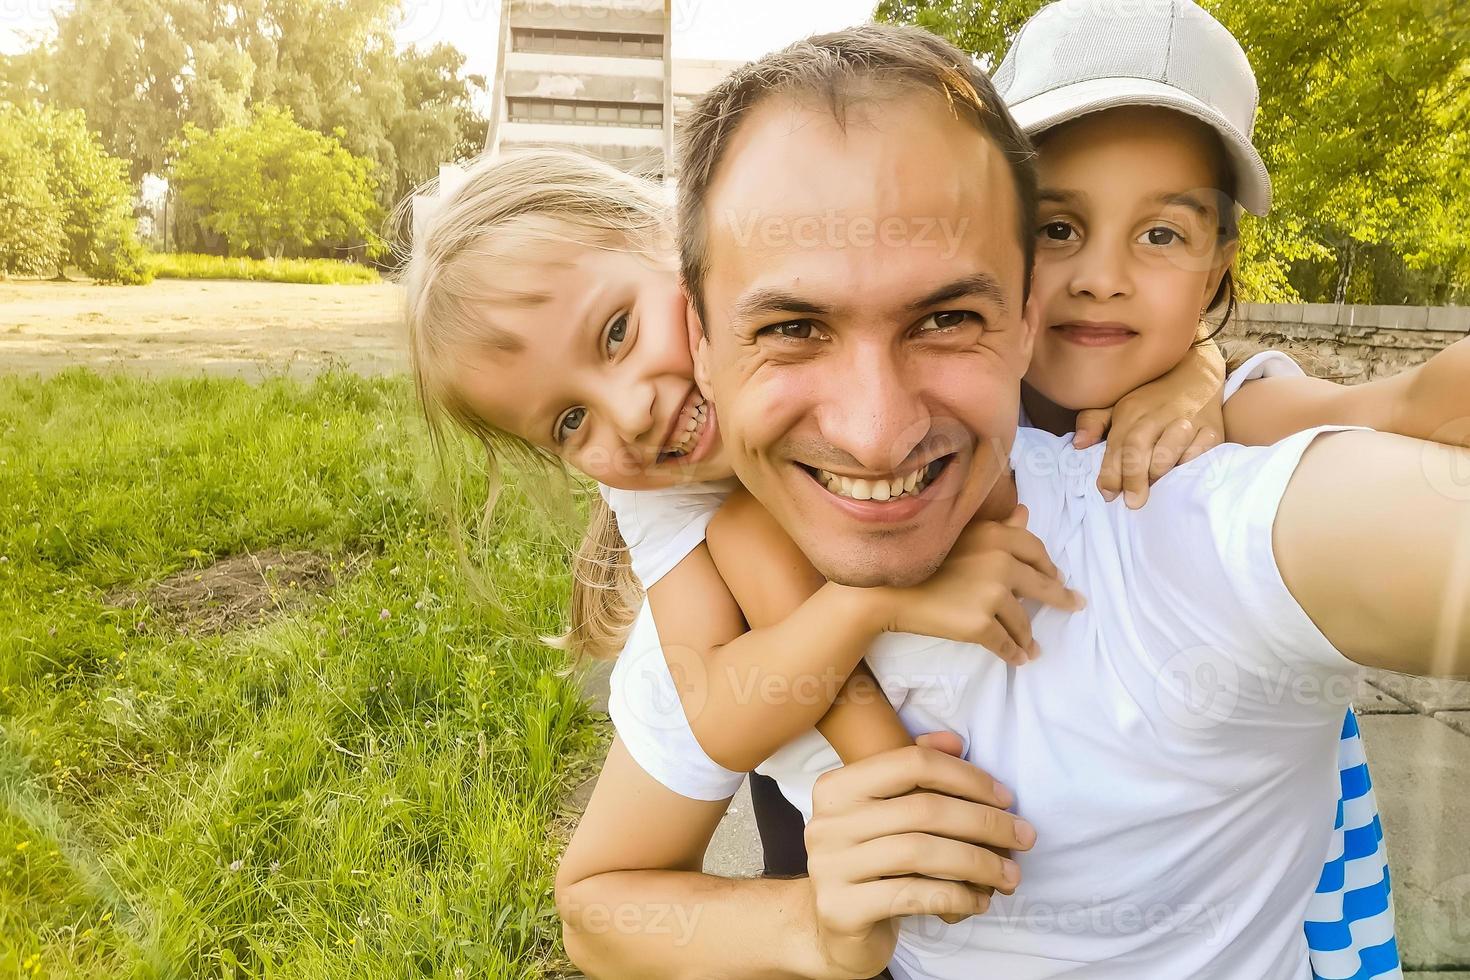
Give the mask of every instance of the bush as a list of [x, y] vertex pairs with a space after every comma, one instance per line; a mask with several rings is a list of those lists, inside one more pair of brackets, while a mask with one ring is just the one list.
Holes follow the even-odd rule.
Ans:
[[79, 109], [63, 112], [45, 107], [0, 106], [0, 129], [12, 133], [25, 145], [33, 167], [42, 168], [45, 182], [60, 211], [60, 223], [64, 241], [62, 254], [37, 272], [56, 271], [69, 264], [102, 282], [137, 284], [148, 281], [141, 262], [142, 250], [137, 240], [127, 163], [106, 153], [97, 137], [88, 130], [86, 119]]
[[331, 285], [366, 284], [380, 282], [379, 274], [370, 267], [329, 259], [275, 259], [263, 260], [192, 254], [149, 254], [144, 257], [144, 265], [154, 277], [168, 279], [239, 280]]
[[349, 153], [335, 138], [300, 127], [286, 110], [263, 106], [248, 125], [222, 127], [209, 133], [189, 124], [173, 148], [175, 161], [168, 176], [186, 210], [196, 214], [203, 229], [220, 237], [231, 256], [282, 257], [325, 247], [348, 247], [370, 242], [382, 216], [375, 197], [374, 163]]
[[65, 248], [62, 209], [47, 187], [45, 162], [37, 155], [22, 135], [0, 118], [0, 274], [40, 275], [56, 271], [62, 260]]

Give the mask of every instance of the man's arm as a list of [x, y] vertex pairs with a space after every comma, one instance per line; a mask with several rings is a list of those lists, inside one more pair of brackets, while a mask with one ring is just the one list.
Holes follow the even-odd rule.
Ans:
[[723, 879], [699, 873], [705, 848], [729, 801], [696, 802], [667, 790], [643, 772], [617, 740], [557, 875], [556, 896], [568, 956], [591, 977], [814, 978], [872, 976], [888, 964], [896, 939], [896, 916], [927, 913], [958, 918], [986, 909], [991, 888], [1012, 892], [1020, 876], [992, 848], [1029, 849], [1035, 832], [1001, 808], [1013, 798], [971, 764], [930, 747], [914, 746], [893, 750], [824, 775], [817, 783], [810, 844], [811, 879]]
[[618, 740], [614, 741], [588, 807], [557, 871], [556, 900], [568, 956], [591, 977], [693, 977], [738, 976], [781, 978], [818, 975], [810, 960], [815, 928], [802, 928], [802, 916], [812, 909], [806, 880], [724, 879], [700, 873], [704, 852], [730, 801], [696, 801], [673, 793], [643, 772]]
[[1312, 377], [1274, 377], [1246, 383], [1225, 406], [1226, 433], [1231, 441], [1247, 445], [1271, 445], [1291, 434], [1322, 425], [1355, 425], [1453, 445], [1470, 445], [1470, 338], [1444, 349], [1427, 362], [1389, 377], [1350, 386]]
[[1309, 446], [1290, 481], [1274, 522], [1273, 546], [1281, 576], [1293, 596], [1331, 643], [1350, 659], [1362, 665], [1420, 675], [1470, 675], [1470, 451], [1382, 433], [1352, 431], [1320, 436]]

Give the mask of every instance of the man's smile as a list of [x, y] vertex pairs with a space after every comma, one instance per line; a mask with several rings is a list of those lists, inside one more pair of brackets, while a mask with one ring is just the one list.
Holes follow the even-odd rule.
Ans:
[[825, 501], [846, 515], [861, 521], [876, 523], [900, 523], [912, 519], [929, 503], [943, 495], [945, 485], [953, 481], [945, 478], [955, 468], [950, 466], [959, 454], [950, 453], [923, 464], [890, 474], [842, 474], [801, 464], [795, 464], [809, 483], [818, 489]]

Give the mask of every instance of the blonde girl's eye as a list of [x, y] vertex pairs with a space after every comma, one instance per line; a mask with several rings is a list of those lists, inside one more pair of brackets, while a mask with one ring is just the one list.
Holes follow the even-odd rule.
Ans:
[[557, 423], [554, 439], [558, 445], [565, 443], [577, 429], [579, 429], [585, 420], [587, 412], [584, 407], [577, 407], [569, 410], [561, 416]]
[[624, 313], [617, 316], [611, 323], [607, 331], [605, 346], [609, 357], [616, 354], [626, 339], [629, 328], [628, 315]]
[[1156, 226], [1145, 232], [1140, 239], [1141, 243], [1155, 246], [1164, 247], [1173, 244], [1177, 241], [1183, 242], [1183, 236], [1173, 229], [1162, 226]]

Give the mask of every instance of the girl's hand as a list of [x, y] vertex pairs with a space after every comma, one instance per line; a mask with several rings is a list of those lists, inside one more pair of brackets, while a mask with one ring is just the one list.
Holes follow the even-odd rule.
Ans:
[[1109, 502], [1123, 492], [1128, 507], [1138, 509], [1147, 501], [1150, 485], [1177, 466], [1187, 463], [1221, 443], [1224, 426], [1222, 391], [1225, 363], [1213, 344], [1192, 348], [1187, 358], [1166, 375], [1129, 393], [1112, 408], [1079, 412], [1073, 446], [1082, 450], [1108, 438], [1097, 486]]
[[1021, 599], [1032, 599], [1071, 613], [1086, 604], [1082, 596], [1064, 585], [1042, 542], [1026, 529], [1027, 509], [1021, 505], [1003, 522], [975, 521], [965, 529], [939, 570], [919, 586], [881, 590], [890, 610], [888, 630], [934, 636], [982, 645], [1012, 665], [1023, 665], [1041, 652], [1033, 639], [1029, 616], [1021, 605]]

